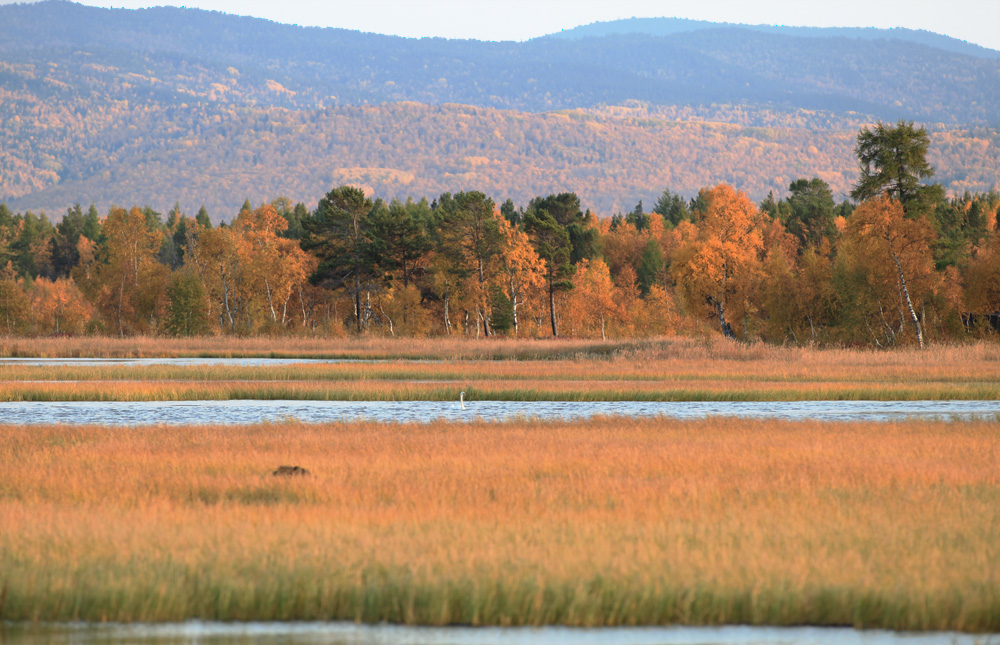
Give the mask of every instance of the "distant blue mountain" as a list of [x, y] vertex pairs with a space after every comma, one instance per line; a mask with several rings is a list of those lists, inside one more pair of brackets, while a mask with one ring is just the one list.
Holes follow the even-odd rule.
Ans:
[[987, 48], [962, 40], [924, 30], [914, 30], [900, 27], [887, 29], [875, 28], [834, 27], [828, 28], [785, 26], [781, 25], [752, 25], [665, 17], [661, 18], [636, 18], [599, 22], [564, 30], [541, 38], [574, 39], [615, 35], [642, 34], [652, 36], [670, 36], [682, 33], [721, 28], [739, 28], [768, 33], [808, 38], [844, 38], [870, 40], [897, 40], [924, 45], [950, 52], [982, 58], [1000, 59], [1000, 51]]

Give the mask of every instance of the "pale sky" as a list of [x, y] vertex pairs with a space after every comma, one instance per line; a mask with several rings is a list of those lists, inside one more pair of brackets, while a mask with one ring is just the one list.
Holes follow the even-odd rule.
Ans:
[[278, 22], [311, 26], [336, 27], [411, 37], [433, 36], [487, 40], [522, 40], [589, 23], [631, 17], [675, 17], [750, 24], [775, 24], [795, 26], [902, 27], [930, 30], [1000, 51], [1000, 0], [608, 0], [281, 0], [82, 0], [85, 5], [139, 8], [166, 4], [200, 8], [265, 18]]

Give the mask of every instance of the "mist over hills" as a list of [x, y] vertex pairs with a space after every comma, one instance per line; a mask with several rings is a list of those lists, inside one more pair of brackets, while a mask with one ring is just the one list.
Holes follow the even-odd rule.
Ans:
[[[361, 182], [388, 197], [478, 188], [523, 201], [544, 190], [577, 190], [589, 205], [602, 211], [668, 189], [689, 191], [726, 179], [758, 199], [788, 178], [827, 172], [841, 192], [853, 173], [852, 138], [861, 123], [904, 118], [930, 124], [948, 149], [938, 153], [939, 175], [953, 190], [997, 186], [996, 142], [1000, 111], [1000, 53], [928, 32], [763, 28], [664, 20], [638, 34], [630, 21], [587, 26], [522, 43], [402, 38], [335, 29], [306, 28], [194, 9], [107, 10], [48, 0], [31, 5], [0, 5], [0, 202], [58, 213], [74, 202], [145, 203], [164, 209], [183, 196], [185, 210], [206, 203], [215, 216], [229, 216], [245, 198], [266, 189], [312, 204], [339, 179]], [[665, 165], [664, 172], [638, 172], [647, 162]], [[764, 149], [782, 162], [769, 165], [759, 158]], [[652, 185], [673, 178], [677, 185]]]

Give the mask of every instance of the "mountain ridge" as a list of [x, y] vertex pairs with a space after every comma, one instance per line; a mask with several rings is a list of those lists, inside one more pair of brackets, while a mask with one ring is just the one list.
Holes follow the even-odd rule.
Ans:
[[562, 30], [540, 37], [569, 39], [613, 35], [624, 35], [636, 33], [655, 36], [665, 36], [694, 31], [719, 28], [739, 28], [755, 31], [801, 37], [837, 37], [872, 40], [894, 39], [921, 44], [952, 52], [993, 59], [1000, 58], [1000, 51], [957, 38], [927, 30], [916, 30], [903, 27], [882, 28], [868, 27], [821, 27], [719, 22], [669, 17], [633, 18], [610, 21], [600, 21]]
[[414, 100], [430, 104], [453, 103], [538, 112], [619, 104], [632, 99], [657, 104], [753, 103], [863, 113], [888, 120], [906, 119], [964, 124], [1000, 123], [1000, 60], [978, 58], [902, 41], [803, 38], [730, 27], [686, 31], [669, 37], [612, 35], [586, 41], [542, 38], [519, 43], [400, 38], [336, 29], [307, 28], [201, 10], [164, 7], [142, 10], [100, 9], [58, 0], [45, 0], [37, 4], [0, 6], [0, 53], [7, 62], [73, 64], [66, 59], [78, 51], [110, 53], [111, 61], [101, 65], [141, 67], [144, 55], [190, 61], [220, 70], [232, 67], [265, 81], [271, 80], [295, 93], [274, 102], [301, 108]]

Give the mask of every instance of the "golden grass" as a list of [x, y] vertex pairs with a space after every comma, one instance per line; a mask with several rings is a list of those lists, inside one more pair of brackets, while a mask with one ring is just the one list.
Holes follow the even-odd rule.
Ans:
[[[626, 400], [977, 399], [1000, 399], [1000, 347], [984, 344], [936, 347], [926, 351], [903, 349], [891, 352], [853, 350], [786, 348], [718, 342], [700, 343], [689, 340], [665, 340], [640, 346], [600, 345], [604, 349], [570, 358], [539, 360], [479, 360], [460, 358], [430, 362], [396, 360], [374, 363], [310, 363], [270, 366], [209, 365], [183, 366], [172, 365], [114, 366], [0, 365], [0, 400], [116, 399], [150, 400], [241, 398], [368, 399], [453, 399], [462, 388], [473, 398], [513, 399]], [[417, 354], [433, 348], [460, 356], [472, 356], [480, 347], [501, 354], [497, 348], [517, 348], [511, 341], [461, 341], [444, 339], [439, 346], [420, 340], [413, 347]], [[384, 341], [348, 341], [353, 351], [367, 343], [371, 352], [389, 354], [411, 346]], [[234, 340], [227, 351], [233, 355], [233, 347], [260, 347], [260, 339]], [[177, 348], [194, 346], [157, 339], [149, 346]], [[524, 346], [557, 347], [561, 341], [528, 341]], [[564, 348], [584, 348], [579, 341], [567, 341]], [[142, 344], [143, 339], [131, 339], [123, 342]]]
[[995, 400], [1000, 398], [1000, 385], [993, 382], [884, 383], [820, 382], [760, 382], [732, 380], [697, 380], [664, 382], [648, 381], [507, 381], [465, 379], [448, 382], [435, 381], [423, 382], [364, 380], [354, 381], [187, 381], [64, 381], [42, 382], [19, 381], [5, 382], [0, 390], [0, 401], [175, 401], [198, 400], [309, 400], [354, 401], [457, 400], [460, 391], [465, 391], [467, 400], [536, 401], [758, 401], [847, 400]]
[[624, 341], [605, 341], [559, 338], [538, 339], [442, 337], [420, 339], [371, 337], [326, 338], [310, 337], [261, 337], [245, 338], [222, 336], [187, 338], [143, 337], [72, 337], [26, 338], [0, 336], [0, 357], [86, 357], [109, 358], [174, 357], [277, 357], [382, 359], [403, 358], [425, 358], [451, 360], [534, 360], [626, 357], [634, 361], [685, 359], [696, 363], [705, 361], [770, 362], [783, 364], [792, 369], [810, 363], [824, 365], [842, 363], [873, 366], [946, 363], [955, 364], [970, 360], [1000, 363], [1000, 344], [986, 342], [930, 345], [927, 350], [900, 348], [887, 351], [861, 348], [844, 349], [776, 346], [763, 343], [737, 343], [718, 337], [701, 338], [671, 337]]
[[[895, 629], [1000, 630], [1000, 438], [994, 425], [979, 422], [821, 423], [724, 419], [691, 421], [600, 419], [569, 423], [388, 425], [375, 423], [121, 428], [73, 427], [0, 428], [0, 620], [344, 619], [432, 624], [838, 624]], [[278, 479], [268, 473], [280, 464], [299, 464], [313, 472], [308, 478]]]
[[490, 359], [517, 358], [538, 359], [582, 355], [606, 355], [621, 350], [647, 346], [646, 342], [606, 342], [578, 339], [536, 339], [441, 337], [424, 339], [368, 337], [330, 338], [306, 337], [218, 337], [174, 338], [137, 336], [124, 338], [114, 337], [63, 337], [39, 338], [0, 337], [0, 357], [92, 357], [115, 358], [164, 357], [300, 357], [323, 358], [401, 358]]

